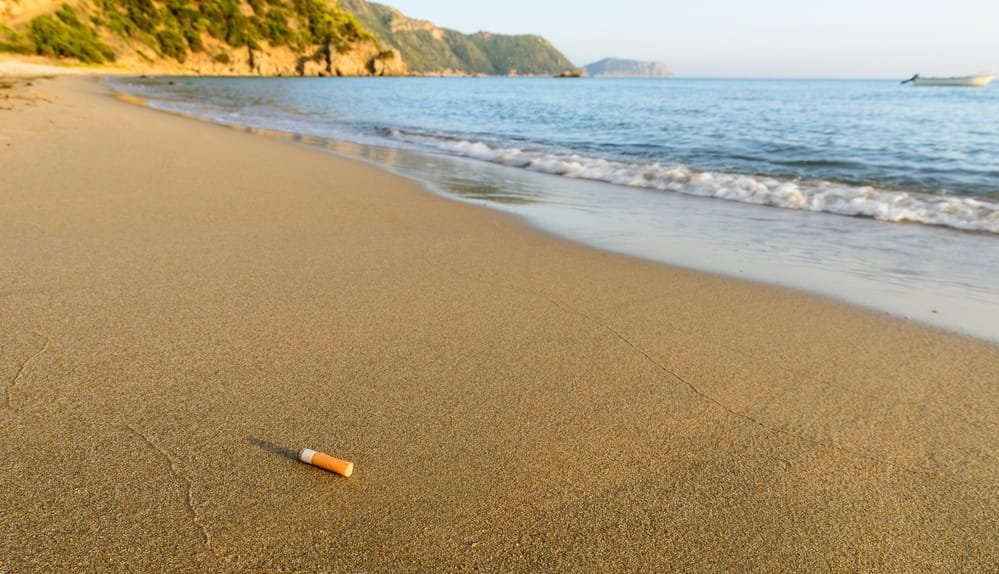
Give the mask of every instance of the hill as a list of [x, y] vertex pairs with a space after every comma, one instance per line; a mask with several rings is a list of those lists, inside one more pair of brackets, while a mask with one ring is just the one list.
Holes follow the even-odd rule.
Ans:
[[352, 13], [386, 45], [397, 49], [410, 72], [419, 74], [554, 75], [576, 67], [544, 38], [536, 35], [505, 35], [482, 32], [467, 34], [437, 26], [430, 22], [409, 18], [394, 8], [364, 0], [341, 0], [342, 7]]
[[646, 62], [634, 60], [606, 58], [583, 67], [590, 77], [622, 77], [645, 78], [669, 78], [674, 75], [663, 62]]
[[397, 51], [385, 48], [372, 33], [336, 3], [323, 0], [73, 0], [65, 3], [40, 0], [0, 0], [0, 51], [70, 59], [86, 64], [110, 64], [151, 73], [173, 72], [178, 73], [289, 75], [366, 75], [403, 74], [407, 71]]

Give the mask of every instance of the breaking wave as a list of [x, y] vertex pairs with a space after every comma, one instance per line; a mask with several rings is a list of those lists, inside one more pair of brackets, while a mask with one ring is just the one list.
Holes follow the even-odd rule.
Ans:
[[[624, 186], [791, 209], [870, 218], [890, 222], [909, 222], [999, 235], [999, 195], [994, 190], [974, 195], [942, 191], [935, 193], [932, 187], [948, 185], [947, 180], [926, 180], [931, 189], [913, 189], [897, 183], [892, 185], [847, 183], [816, 178], [794, 179], [789, 177], [704, 170], [677, 163], [647, 159], [632, 149], [630, 160], [600, 152], [566, 148], [575, 143], [543, 143], [528, 136], [522, 141], [484, 136], [404, 128], [381, 122], [349, 122], [338, 116], [325, 122], [322, 113], [284, 103], [279, 97], [266, 97], [256, 93], [199, 91], [183, 82], [176, 84], [131, 82], [115, 86], [150, 100], [151, 106], [207, 118], [225, 124], [280, 130], [366, 144], [414, 147], [569, 178], [599, 181]], [[840, 160], [789, 159], [779, 164], [800, 167], [839, 167], [850, 171], [860, 167]]]
[[999, 202], [974, 197], [941, 195], [915, 191], [894, 190], [824, 181], [789, 180], [763, 176], [710, 172], [660, 162], [634, 163], [604, 159], [570, 152], [548, 152], [454, 138], [424, 135], [391, 130], [387, 133], [392, 139], [450, 154], [570, 178], [600, 181], [619, 185], [791, 209], [864, 217], [891, 222], [910, 222], [999, 234]]

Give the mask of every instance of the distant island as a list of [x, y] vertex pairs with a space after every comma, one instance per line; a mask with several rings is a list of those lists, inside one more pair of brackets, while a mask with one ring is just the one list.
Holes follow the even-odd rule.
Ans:
[[504, 35], [481, 32], [469, 35], [405, 16], [394, 8], [361, 0], [131, 0], [76, 2], [57, 0], [0, 0], [0, 52], [62, 60], [71, 63], [110, 66], [138, 73], [277, 76], [452, 75], [553, 75], [575, 68], [549, 41], [537, 35]]
[[606, 58], [583, 67], [589, 77], [649, 78], [673, 78], [673, 72], [662, 62], [651, 62], [613, 58]]

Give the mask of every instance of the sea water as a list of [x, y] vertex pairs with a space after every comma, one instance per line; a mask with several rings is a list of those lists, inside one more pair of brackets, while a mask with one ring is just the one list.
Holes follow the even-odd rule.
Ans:
[[667, 263], [800, 289], [999, 342], [999, 89], [912, 88], [894, 81], [782, 80], [632, 80], [508, 78], [263, 78], [114, 79], [114, 87], [145, 99], [152, 106], [228, 124], [289, 133], [307, 143], [370, 161], [422, 181], [437, 192], [513, 213], [546, 230], [598, 247]]

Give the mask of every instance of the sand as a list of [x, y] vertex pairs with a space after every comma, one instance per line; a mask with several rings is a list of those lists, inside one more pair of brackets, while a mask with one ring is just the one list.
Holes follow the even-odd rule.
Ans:
[[[590, 249], [543, 234], [508, 216], [435, 196], [408, 181], [315, 149], [156, 112], [116, 100], [93, 78], [59, 78], [16, 89], [35, 94], [0, 115], [0, 572], [65, 571], [213, 572], [426, 571], [983, 572], [999, 565], [999, 347], [799, 293], [678, 269]], [[349, 480], [297, 462], [294, 453], [306, 446], [356, 463]]]

